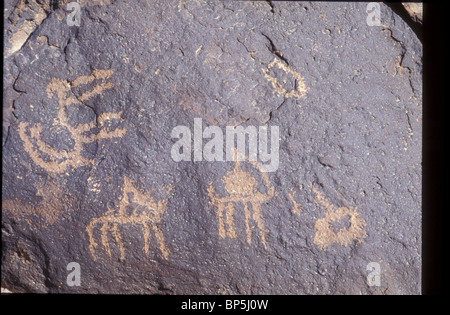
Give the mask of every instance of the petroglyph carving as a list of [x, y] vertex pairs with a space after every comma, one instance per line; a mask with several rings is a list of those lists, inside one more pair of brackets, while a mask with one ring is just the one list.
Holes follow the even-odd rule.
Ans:
[[[237, 234], [235, 229], [234, 216], [235, 207], [239, 204], [243, 205], [244, 209], [247, 238], [248, 245], [252, 243], [252, 231], [250, 227], [251, 217], [258, 227], [261, 240], [266, 249], [266, 238], [267, 232], [263, 220], [261, 208], [262, 204], [275, 196], [274, 187], [271, 186], [267, 173], [261, 172], [261, 175], [268, 190], [263, 194], [256, 189], [257, 181], [249, 172], [244, 171], [241, 167], [240, 162], [236, 161], [235, 168], [226, 175], [222, 180], [225, 185], [225, 189], [229, 195], [225, 197], [221, 197], [216, 194], [214, 186], [211, 183], [208, 189], [208, 193], [212, 203], [217, 209], [217, 215], [219, 222], [219, 234], [221, 238], [237, 238]], [[255, 162], [249, 162], [254, 166], [259, 169], [259, 164]], [[249, 206], [251, 206], [252, 214]]]
[[[325, 217], [317, 220], [315, 227], [317, 231], [314, 238], [314, 243], [322, 249], [325, 249], [329, 246], [335, 243], [346, 246], [350, 245], [355, 241], [360, 244], [367, 235], [365, 228], [366, 224], [365, 220], [358, 214], [355, 207], [337, 207], [329, 203], [329, 202], [317, 188], [313, 187], [313, 190], [316, 195], [317, 202], [327, 210]], [[343, 227], [336, 232], [331, 223], [336, 223], [341, 222], [347, 218], [351, 226], [347, 227]]]
[[[152, 230], [159, 244], [159, 247], [163, 257], [167, 259], [170, 252], [167, 250], [163, 233], [159, 226], [162, 220], [167, 205], [167, 201], [155, 201], [152, 197], [147, 194], [140, 192], [129, 178], [124, 177], [123, 196], [118, 209], [110, 209], [102, 216], [98, 218], [94, 218], [88, 225], [86, 229], [89, 236], [89, 248], [94, 260], [97, 260], [96, 251], [98, 245], [94, 238], [94, 230], [100, 225], [101, 237], [101, 243], [110, 257], [111, 255], [110, 242], [114, 242], [110, 238], [109, 232], [114, 237], [115, 243], [119, 246], [121, 260], [125, 259], [125, 250], [123, 238], [119, 230], [119, 226], [128, 225], [137, 226], [141, 226], [144, 239], [143, 253], [148, 254], [150, 246], [151, 234]], [[171, 187], [166, 190], [168, 194], [172, 188]], [[134, 208], [130, 214], [129, 208]]]
[[302, 211], [300, 203], [296, 202], [295, 197], [296, 191], [291, 190], [291, 193], [290, 191], [289, 196], [292, 201], [294, 205], [294, 206], [291, 211], [294, 213], [299, 214], [301, 214]]
[[[274, 57], [274, 60], [269, 64], [267, 69], [262, 69], [265, 75], [265, 77], [272, 85], [274, 89], [278, 96], [284, 96], [287, 98], [295, 98], [299, 99], [305, 96], [308, 90], [303, 78], [300, 74], [292, 69], [288, 66], [283, 63], [280, 59]], [[289, 91], [281, 84], [279, 80], [270, 74], [270, 70], [275, 67], [275, 66], [286, 73], [291, 75], [295, 81], [295, 88]]]
[[[35, 163], [50, 172], [59, 173], [63, 173], [69, 166], [76, 167], [85, 166], [93, 163], [94, 159], [89, 159], [81, 155], [84, 144], [90, 143], [102, 139], [108, 139], [116, 137], [122, 137], [125, 133], [127, 129], [117, 128], [114, 130], [107, 130], [106, 126], [111, 121], [115, 119], [121, 119], [122, 111], [115, 113], [104, 113], [98, 116], [96, 121], [92, 121], [88, 123], [74, 126], [70, 123], [67, 113], [67, 108], [72, 105], [82, 103], [97, 95], [101, 95], [105, 90], [110, 89], [115, 85], [111, 82], [103, 82], [112, 76], [114, 70], [94, 70], [92, 75], [79, 77], [72, 82], [60, 79], [54, 79], [47, 85], [47, 93], [49, 98], [56, 94], [58, 101], [58, 108], [57, 117], [52, 124], [64, 128], [70, 132], [74, 144], [72, 151], [62, 150], [55, 149], [42, 139], [43, 126], [40, 122], [32, 126], [27, 122], [20, 122], [19, 127], [19, 134], [24, 144], [24, 149], [30, 156]], [[95, 85], [92, 89], [77, 97], [71, 95], [71, 89], [75, 87], [93, 82], [95, 80], [101, 80], [101, 83]], [[91, 133], [95, 127], [101, 130], [97, 133]]]
[[36, 222], [40, 227], [52, 225], [63, 215], [65, 209], [70, 210], [75, 209], [77, 200], [76, 197], [61, 189], [61, 183], [58, 183], [52, 180], [36, 182], [37, 193], [36, 197], [42, 198], [40, 202], [34, 203], [25, 202], [16, 198], [14, 199], [2, 200], [2, 210], [9, 212], [17, 219], [25, 219], [30, 225], [33, 225], [30, 218], [36, 218], [40, 221]]

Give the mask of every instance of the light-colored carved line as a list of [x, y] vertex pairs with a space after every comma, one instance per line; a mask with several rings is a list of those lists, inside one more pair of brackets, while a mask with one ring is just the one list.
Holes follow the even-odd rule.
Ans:
[[119, 246], [121, 260], [124, 260], [125, 258], [125, 250], [124, 245], [122, 239], [122, 237], [118, 228], [118, 224], [116, 223], [114, 224], [113, 225], [112, 232], [116, 240], [116, 242]]
[[123, 113], [123, 111], [120, 111], [116, 113], [104, 113], [98, 116], [97, 121], [101, 126], [104, 125], [105, 122], [114, 119], [121, 119], [121, 117]]
[[29, 124], [28, 122], [21, 122], [18, 127], [19, 135], [24, 143], [24, 150], [28, 153], [31, 158], [36, 164], [44, 169], [48, 170], [52, 170], [54, 172], [59, 173], [64, 172], [66, 166], [54, 161], [47, 162], [40, 158], [40, 152], [34, 149], [34, 145], [31, 141], [26, 133], [26, 129]]
[[[287, 66], [280, 60], [278, 58], [274, 58], [274, 60], [268, 65], [267, 69], [262, 69], [265, 77], [272, 85], [275, 91], [279, 96], [283, 95], [287, 98], [293, 97], [297, 98], [301, 98], [305, 96], [308, 90], [307, 86], [304, 82], [304, 78], [298, 73]], [[269, 74], [269, 71], [275, 66], [276, 66], [287, 74], [291, 74], [297, 82], [297, 88], [292, 90], [288, 92], [286, 90], [278, 80], [274, 77]]]
[[107, 131], [103, 129], [100, 130], [99, 133], [86, 136], [83, 136], [79, 138], [82, 143], [90, 143], [98, 140], [115, 138], [119, 137], [120, 139], [125, 134], [127, 130], [124, 128], [117, 128], [113, 131]]
[[325, 197], [323, 196], [322, 192], [317, 189], [316, 187], [312, 186], [313, 191], [316, 195], [316, 201], [321, 205], [328, 211], [326, 212], [332, 212], [335, 208], [335, 206], [329, 203]]
[[248, 244], [251, 244], [252, 238], [252, 232], [250, 226], [250, 221], [249, 223], [250, 217], [250, 212], [248, 208], [248, 204], [246, 201], [244, 204], [244, 209], [245, 219], [246, 225], [247, 239]]
[[234, 209], [235, 211], [234, 204], [232, 203], [227, 203], [226, 208], [226, 216], [227, 232], [228, 236], [232, 238], [237, 238], [237, 234], [234, 227]]
[[278, 96], [280, 96], [285, 95], [286, 91], [286, 89], [279, 83], [277, 79], [268, 74], [268, 70], [263, 69], [264, 73], [265, 73], [264, 77], [271, 83], [274, 89]]
[[125, 177], [124, 182], [124, 194], [133, 193], [133, 200], [138, 204], [146, 207], [157, 213], [162, 215], [165, 211], [165, 207], [159, 207], [157, 202], [155, 202], [153, 198], [149, 197], [148, 197], [141, 192], [133, 185], [133, 181], [131, 180], [127, 177]]
[[164, 237], [162, 231], [155, 225], [153, 225], [153, 230], [160, 247], [160, 250], [164, 258], [167, 259], [169, 254], [169, 252], [166, 248]]
[[[48, 144], [41, 140], [42, 138], [41, 131], [42, 133], [42, 127], [39, 123], [34, 126], [30, 128], [30, 132], [31, 138], [34, 138], [36, 146], [38, 147], [39, 151], [35, 150], [33, 156], [32, 155], [33, 160], [40, 159], [42, 163], [46, 163], [41, 156], [41, 152], [46, 154], [53, 159], [66, 159], [60, 162], [56, 161], [52, 161], [67, 167], [69, 165], [75, 166], [78, 164], [88, 164], [89, 160], [81, 156], [81, 152], [82, 148], [76, 137], [74, 137], [74, 148], [72, 151], [68, 152], [54, 149], [48, 145]], [[24, 134], [27, 139], [28, 137]]]
[[125, 214], [124, 216], [119, 215], [116, 213], [112, 213], [110, 214], [105, 214], [104, 216], [97, 218], [93, 219], [93, 222], [94, 220], [96, 224], [102, 223], [106, 223], [110, 224], [119, 223], [123, 225], [128, 224], [136, 225], [137, 224], [141, 224], [144, 222], [150, 222], [152, 223], [156, 221], [146, 213], [143, 213], [139, 215], [138, 216]]
[[97, 79], [105, 79], [110, 78], [113, 74], [115, 72], [111, 69], [105, 69], [107, 70], [99, 69], [94, 69], [92, 75], [82, 76], [79, 77], [73, 81], [72, 80], [71, 86], [76, 87], [83, 84], [87, 84], [92, 82]]
[[262, 242], [265, 248], [267, 248], [266, 242], [266, 238], [267, 232], [262, 218], [261, 207], [261, 203], [257, 202], [256, 203], [252, 203], [253, 213], [253, 218], [257, 225], [260, 231], [260, 235], [262, 240]]
[[[58, 173], [63, 172], [69, 166], [73, 166], [75, 167], [90, 164], [94, 162], [80, 155], [82, 150], [81, 143], [75, 141], [73, 150], [69, 152], [57, 150], [52, 148], [42, 140], [40, 135], [42, 128], [39, 123], [38, 125], [30, 128], [30, 132], [35, 141], [35, 143], [39, 150], [34, 149], [34, 145], [26, 134], [26, 131], [18, 132], [25, 144], [24, 148], [29, 154], [33, 161], [45, 169]], [[53, 159], [61, 159], [65, 158], [65, 160], [59, 162], [57, 161], [45, 161], [42, 155], [43, 152]], [[29, 124], [25, 123], [21, 126], [25, 127]]]
[[78, 99], [82, 102], [84, 102], [97, 95], [99, 95], [103, 94], [104, 90], [113, 88], [114, 87], [114, 83], [110, 82], [106, 82], [108, 83], [103, 83], [99, 85], [97, 85], [90, 91], [86, 92], [79, 97]]
[[291, 210], [293, 213], [300, 214], [302, 213], [302, 210], [300, 206], [300, 203], [296, 202], [295, 197], [296, 192], [294, 191], [293, 191], [289, 193], [290, 198], [292, 201], [294, 205], [293, 209]]
[[[42, 126], [39, 123], [34, 126], [30, 128], [30, 132], [31, 138], [35, 140], [35, 143], [39, 150], [39, 151], [32, 149], [33, 153], [28, 152], [32, 158], [35, 162], [39, 159], [39, 163], [47, 165], [49, 167], [55, 166], [48, 164], [52, 162], [62, 166], [52, 170], [57, 172], [61, 172], [69, 166], [74, 166], [87, 165], [93, 161], [88, 159], [81, 156], [82, 147], [80, 143], [76, 141], [77, 138], [75, 137], [74, 149], [72, 151], [68, 152], [60, 150], [56, 150], [49, 146], [48, 144], [41, 140], [42, 136], [41, 134], [42, 130]], [[45, 162], [41, 154], [41, 153], [45, 153], [54, 160], [57, 159], [66, 159], [60, 162], [56, 161]], [[28, 137], [24, 132], [22, 140], [26, 139], [31, 146], [34, 147]]]
[[67, 152], [63, 151], [62, 153], [58, 150], [56, 150], [49, 146], [48, 144], [41, 140], [42, 136], [41, 134], [42, 132], [42, 126], [39, 122], [29, 129], [31, 138], [35, 140], [36, 144], [42, 152], [53, 157], [57, 159], [60, 159], [67, 158]]
[[263, 194], [259, 192], [255, 193], [254, 194], [247, 197], [235, 196], [229, 196], [215, 199], [216, 201], [221, 203], [234, 202], [239, 202], [244, 203], [246, 202], [251, 203], [255, 201], [262, 203], [269, 200], [275, 196], [274, 187], [271, 187], [266, 194]]
[[70, 85], [68, 81], [56, 78], [53, 78], [52, 80], [47, 86], [46, 90], [48, 98], [52, 98], [53, 95], [56, 94], [60, 111], [63, 107], [78, 103], [76, 99], [70, 96], [68, 96], [68, 92], [70, 91]]
[[224, 214], [225, 206], [224, 204], [220, 204], [216, 207], [218, 207], [217, 216], [219, 220], [219, 234], [221, 238], [225, 238], [227, 233], [226, 232], [224, 221]]
[[151, 230], [149, 225], [145, 223], [143, 223], [142, 226], [143, 227], [144, 243], [143, 251], [147, 254], [149, 252], [150, 244]]
[[88, 233], [89, 241], [89, 249], [95, 261], [97, 258], [95, 254], [95, 250], [98, 244], [95, 241], [94, 234], [94, 230], [96, 222], [93, 219], [88, 225], [86, 229]]
[[79, 124], [73, 129], [75, 134], [79, 135], [80, 140], [81, 140], [85, 143], [89, 142], [93, 142], [89, 140], [89, 136], [85, 136], [81, 135], [85, 132], [88, 132], [92, 130], [92, 129], [96, 127], [96, 125], [94, 121], [91, 121], [91, 122], [83, 124]]
[[110, 250], [108, 234], [109, 228], [109, 222], [104, 222], [101, 228], [101, 238], [102, 244], [108, 254], [111, 255], [111, 251]]
[[85, 76], [81, 76], [77, 78], [69, 84], [73, 87], [76, 87], [83, 84], [87, 84], [92, 82], [97, 78], [93, 75], [89, 75]]

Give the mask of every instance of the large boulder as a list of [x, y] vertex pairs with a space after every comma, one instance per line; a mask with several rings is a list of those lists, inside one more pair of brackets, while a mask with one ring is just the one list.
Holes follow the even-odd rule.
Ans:
[[[56, 5], [47, 0], [5, 1], [2, 217], [2, 286], [13, 292], [224, 294], [419, 294], [421, 279], [421, 200], [422, 44], [407, 24], [386, 6], [368, 8], [368, 3], [240, 1], [112, 1], [82, 1], [70, 11], [65, 0]], [[239, 152], [226, 147], [226, 132], [236, 126], [255, 128], [260, 144], [253, 162], [251, 140], [240, 161], [224, 153], [222, 161], [209, 161], [207, 151], [208, 138], [201, 135], [206, 129], [224, 135], [213, 152], [232, 152], [235, 158]], [[183, 134], [182, 158], [173, 155], [182, 135], [173, 130], [193, 131]], [[271, 145], [271, 160], [264, 159], [264, 134]]]

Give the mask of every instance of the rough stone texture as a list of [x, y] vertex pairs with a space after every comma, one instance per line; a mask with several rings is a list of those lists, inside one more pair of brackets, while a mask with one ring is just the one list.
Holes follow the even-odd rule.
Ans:
[[413, 20], [413, 21], [418, 22], [422, 24], [423, 22], [423, 3], [402, 3], [405, 8], [410, 15]]
[[[64, 1], [5, 1], [2, 217], [2, 286], [14, 292], [222, 294], [419, 294], [421, 277], [421, 197], [422, 45], [407, 24], [381, 3], [382, 26], [367, 26], [366, 3], [327, 3], [252, 1], [103, 1], [81, 2], [81, 26], [67, 26]], [[170, 134], [175, 126], [184, 125], [193, 130], [194, 118], [203, 118], [203, 126], [280, 126], [279, 168], [276, 172], [260, 173], [260, 162], [173, 162], [170, 153], [175, 140]], [[67, 286], [67, 266], [72, 261], [81, 265], [81, 286]], [[381, 286], [369, 286], [367, 266], [372, 261], [380, 264]]]

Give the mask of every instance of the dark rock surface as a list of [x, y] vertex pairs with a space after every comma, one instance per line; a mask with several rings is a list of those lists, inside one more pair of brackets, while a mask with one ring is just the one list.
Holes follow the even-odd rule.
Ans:
[[[327, 3], [252, 1], [81, 1], [81, 26], [67, 26], [66, 0], [55, 4], [45, 0], [11, 1], [5, 3], [2, 211], [2, 286], [15, 292], [226, 294], [420, 294], [421, 268], [421, 189], [422, 45], [408, 25], [387, 7], [381, 4], [381, 26], [367, 26], [366, 3]], [[203, 118], [203, 127], [210, 126], [280, 126], [279, 167], [275, 172], [260, 172], [260, 162], [175, 162], [171, 156], [173, 127], [184, 125], [193, 130], [195, 118]], [[69, 286], [66, 281], [70, 262], [80, 263], [80, 286]], [[380, 266], [380, 286], [369, 286], [367, 265], [373, 261]]]

